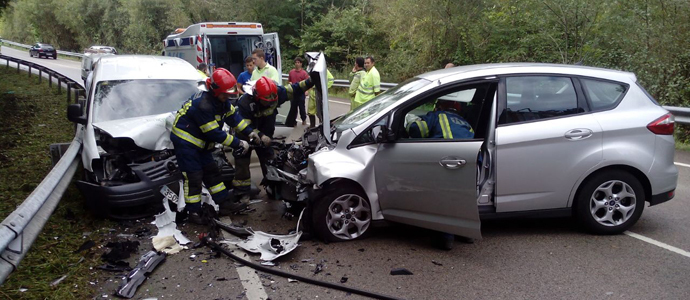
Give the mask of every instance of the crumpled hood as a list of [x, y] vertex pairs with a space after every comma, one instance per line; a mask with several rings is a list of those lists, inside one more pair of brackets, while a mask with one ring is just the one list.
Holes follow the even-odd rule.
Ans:
[[133, 140], [136, 145], [142, 148], [154, 151], [174, 148], [170, 139], [170, 134], [175, 116], [175, 112], [132, 118], [93, 123], [93, 126], [106, 132], [114, 138], [129, 138]]

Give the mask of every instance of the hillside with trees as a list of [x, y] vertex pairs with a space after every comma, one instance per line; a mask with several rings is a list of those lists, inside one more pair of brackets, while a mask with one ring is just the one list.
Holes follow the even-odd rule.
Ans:
[[[549, 62], [604, 67], [634, 72], [645, 87], [664, 105], [690, 106], [690, 0], [435, 0], [420, 1], [412, 0], [225, 0], [9, 0], [2, 13], [2, 37], [25, 44], [40, 41], [54, 44], [60, 49], [77, 51], [94, 44], [114, 45], [122, 53], [159, 54], [163, 46], [162, 40], [175, 29], [206, 21], [244, 21], [261, 22], [267, 32], [278, 31], [281, 37], [281, 47], [285, 58], [293, 57], [305, 51], [322, 50], [327, 54], [332, 70], [350, 70], [354, 56], [374, 55], [384, 81], [397, 82], [426, 71], [440, 68], [449, 61], [457, 65], [502, 62]], [[291, 67], [291, 59], [284, 59], [285, 67]]]

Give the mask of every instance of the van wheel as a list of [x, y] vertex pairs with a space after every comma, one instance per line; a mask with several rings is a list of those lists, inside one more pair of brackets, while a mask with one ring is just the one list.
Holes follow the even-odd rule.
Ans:
[[600, 173], [587, 180], [580, 188], [575, 209], [576, 217], [584, 229], [595, 234], [609, 235], [622, 233], [637, 222], [643, 212], [645, 203], [645, 195], [643, 187], [637, 178], [627, 172], [615, 170]]
[[372, 217], [371, 206], [366, 196], [359, 187], [355, 187], [351, 185], [336, 185], [332, 186], [323, 198], [317, 200], [313, 213], [313, 228], [317, 236], [324, 240], [333, 242], [346, 241], [364, 238], [370, 233], [370, 228]]

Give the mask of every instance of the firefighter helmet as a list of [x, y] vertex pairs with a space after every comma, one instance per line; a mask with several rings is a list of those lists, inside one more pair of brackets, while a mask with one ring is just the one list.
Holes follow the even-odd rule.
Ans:
[[257, 80], [253, 87], [253, 93], [252, 93], [255, 98], [269, 102], [277, 101], [278, 98], [277, 93], [277, 87], [276, 83], [272, 80], [264, 76]]
[[213, 93], [217, 97], [221, 94], [237, 95], [238, 91], [236, 87], [237, 82], [233, 74], [227, 70], [223, 68], [218, 68], [213, 72], [211, 76], [206, 79], [206, 85]]

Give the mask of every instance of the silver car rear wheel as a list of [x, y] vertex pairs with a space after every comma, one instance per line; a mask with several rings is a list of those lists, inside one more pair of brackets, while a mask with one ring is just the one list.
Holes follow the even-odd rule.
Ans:
[[619, 234], [626, 230], [637, 222], [643, 212], [646, 199], [644, 187], [634, 175], [622, 170], [604, 170], [588, 178], [579, 190], [574, 208], [574, 212], [578, 220], [586, 230], [596, 234]]
[[637, 202], [637, 198], [634, 189], [628, 184], [619, 180], [612, 180], [604, 183], [597, 187], [590, 198], [590, 211], [594, 220], [604, 226], [615, 226], [623, 224], [633, 216]]
[[342, 240], [353, 240], [363, 235], [368, 229], [371, 222], [371, 209], [367, 200], [356, 194], [345, 194], [336, 198], [330, 203], [326, 217], [326, 224], [331, 234], [336, 237]]

